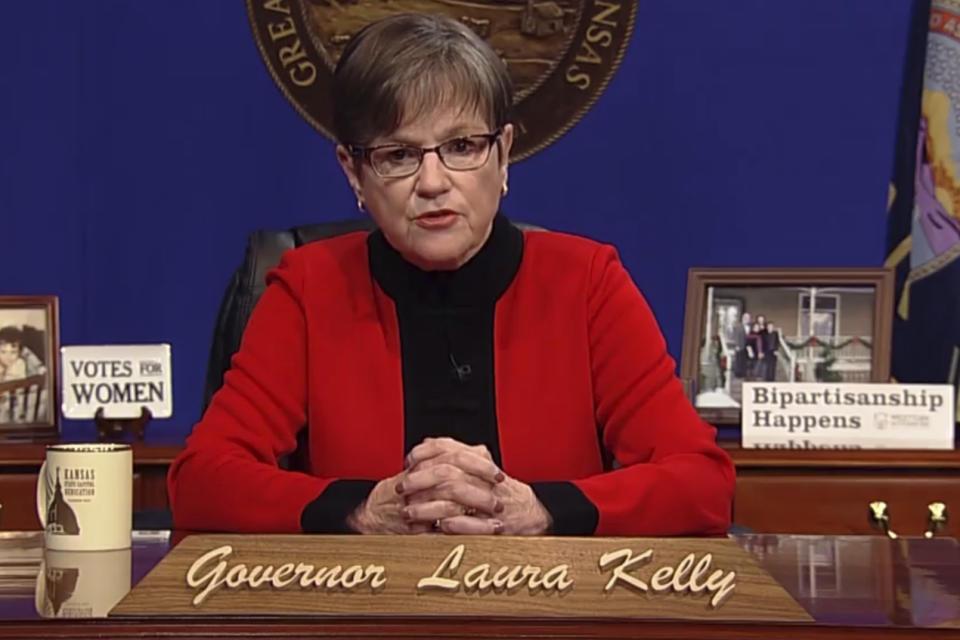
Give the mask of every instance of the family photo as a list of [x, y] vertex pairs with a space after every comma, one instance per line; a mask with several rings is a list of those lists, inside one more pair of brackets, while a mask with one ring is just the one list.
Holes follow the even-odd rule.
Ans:
[[707, 288], [695, 404], [699, 408], [732, 408], [740, 406], [743, 382], [867, 382], [872, 380], [874, 287], [759, 286], [711, 287]]
[[54, 381], [52, 360], [56, 357], [56, 330], [52, 305], [45, 299], [36, 300], [7, 298], [0, 300], [0, 434], [23, 427], [31, 427], [55, 424]]

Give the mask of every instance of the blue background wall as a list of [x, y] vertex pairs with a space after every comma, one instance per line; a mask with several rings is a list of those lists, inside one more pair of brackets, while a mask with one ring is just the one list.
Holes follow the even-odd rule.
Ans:
[[[175, 418], [152, 425], [151, 438], [182, 438], [198, 416], [207, 351], [217, 304], [250, 230], [354, 216], [354, 203], [334, 161], [332, 145], [300, 118], [276, 89], [256, 51], [242, 0], [65, 1], [4, 3], [0, 64], [0, 293], [51, 293], [60, 296], [63, 344], [170, 342], [174, 346]], [[883, 263], [885, 213], [910, 0], [640, 0], [637, 23], [625, 60], [606, 93], [580, 123], [552, 147], [511, 168], [511, 191], [503, 206], [512, 217], [613, 242], [658, 316], [673, 354], [679, 359], [686, 270], [692, 266], [859, 266]], [[65, 421], [63, 433], [72, 438], [93, 434], [89, 424]]]

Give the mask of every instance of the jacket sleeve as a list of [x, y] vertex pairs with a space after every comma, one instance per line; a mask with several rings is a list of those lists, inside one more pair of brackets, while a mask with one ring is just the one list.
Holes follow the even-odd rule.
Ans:
[[653, 314], [611, 247], [604, 246], [593, 256], [588, 297], [588, 329], [596, 418], [605, 447], [614, 455], [621, 468], [573, 482], [599, 511], [595, 535], [677, 535], [722, 534], [729, 529], [735, 480], [734, 466], [728, 455], [715, 443], [715, 429], [701, 420], [683, 392], [666, 345]]
[[307, 385], [307, 337], [302, 301], [304, 269], [294, 266], [296, 255], [288, 251], [278, 267], [267, 275], [268, 286], [252, 313], [239, 348], [219, 390], [172, 465], [168, 475], [168, 490], [176, 529], [246, 532], [291, 532], [310, 531], [341, 532], [346, 530], [345, 517], [370, 493], [373, 482], [322, 477], [280, 469], [276, 460], [296, 449], [296, 434], [306, 423]]

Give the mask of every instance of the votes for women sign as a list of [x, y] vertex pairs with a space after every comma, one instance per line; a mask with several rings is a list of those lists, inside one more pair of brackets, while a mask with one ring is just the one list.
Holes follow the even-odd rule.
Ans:
[[110, 345], [62, 347], [62, 413], [65, 418], [75, 419], [92, 418], [101, 407], [106, 418], [132, 418], [140, 416], [142, 408], [148, 409], [154, 418], [169, 418], [172, 414], [172, 392], [171, 351], [169, 343], [149, 345]]

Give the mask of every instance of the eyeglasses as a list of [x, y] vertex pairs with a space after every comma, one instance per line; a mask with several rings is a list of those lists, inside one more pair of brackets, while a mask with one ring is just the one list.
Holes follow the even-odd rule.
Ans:
[[436, 152], [443, 165], [454, 171], [468, 171], [478, 169], [487, 162], [492, 146], [502, 132], [498, 130], [491, 133], [457, 137], [430, 148], [399, 144], [389, 144], [370, 147], [348, 146], [352, 155], [365, 158], [377, 175], [384, 178], [400, 178], [412, 175], [418, 171], [425, 155], [430, 152]]

